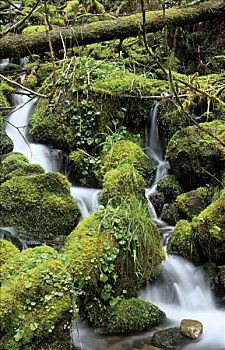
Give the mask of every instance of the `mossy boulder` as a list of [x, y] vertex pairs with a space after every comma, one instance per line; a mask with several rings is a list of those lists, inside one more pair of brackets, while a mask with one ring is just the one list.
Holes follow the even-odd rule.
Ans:
[[69, 160], [68, 167], [70, 179], [71, 177], [75, 183], [81, 186], [86, 186], [90, 187], [95, 188], [99, 186], [99, 183], [95, 173], [98, 168], [99, 160], [96, 156], [96, 158], [88, 154], [81, 150], [77, 150], [79, 151], [74, 151], [69, 154]]
[[127, 297], [137, 295], [138, 289], [142, 283], [154, 277], [159, 271], [160, 263], [164, 257], [159, 231], [149, 217], [147, 207], [137, 200], [130, 203], [125, 203], [115, 208], [109, 206], [97, 212], [81, 222], [77, 227], [68, 237], [65, 244], [65, 256], [66, 262], [77, 286], [86, 291], [86, 297], [93, 300], [94, 296], [98, 297], [104, 304], [113, 298], [126, 293]]
[[103, 188], [100, 195], [100, 204], [106, 205], [109, 201], [111, 205], [116, 206], [120, 204], [124, 201], [128, 201], [130, 202], [134, 199], [138, 199], [144, 201], [145, 197], [145, 193], [146, 183], [145, 181], [138, 171], [131, 165], [127, 163], [121, 165], [116, 168], [109, 171], [105, 174], [103, 181]]
[[0, 257], [1, 275], [2, 273], [2, 267], [7, 261], [18, 253], [19, 253], [19, 249], [9, 241], [7, 240], [1, 239], [0, 242]]
[[58, 255], [57, 251], [53, 248], [49, 246], [44, 245], [39, 247], [29, 248], [24, 250], [20, 252], [17, 250], [14, 255], [11, 255], [10, 257], [1, 268], [1, 282], [4, 283], [8, 282], [10, 280], [14, 280], [18, 275], [27, 273], [30, 270], [36, 267], [40, 264], [48, 260], [57, 259]]
[[182, 189], [179, 183], [175, 178], [173, 175], [168, 175], [158, 181], [157, 186], [157, 188], [158, 192], [163, 193], [164, 199], [164, 203], [169, 203], [173, 202], [176, 198], [176, 197], [182, 193]]
[[5, 132], [5, 120], [3, 116], [1, 114], [0, 116], [0, 156], [1, 156], [12, 151], [13, 149], [13, 143], [11, 139], [9, 138]]
[[123, 164], [129, 164], [133, 166], [143, 177], [147, 183], [152, 183], [154, 178], [155, 170], [155, 166], [152, 160], [148, 158], [140, 146], [133, 142], [128, 140], [122, 140], [114, 143], [109, 151], [103, 153], [101, 157], [101, 162], [102, 164], [100, 170], [100, 177], [104, 175], [108, 171], [117, 167]]
[[15, 176], [24, 176], [34, 174], [43, 174], [44, 170], [40, 165], [36, 164], [30, 164], [28, 160], [23, 154], [19, 153], [13, 153], [4, 158], [0, 164], [0, 183], [2, 183], [10, 179]]
[[192, 223], [193, 230], [195, 237], [196, 242], [199, 244], [202, 253], [207, 260], [214, 262], [221, 265], [225, 263], [225, 193], [223, 192], [221, 196], [217, 200], [213, 202], [205, 209], [195, 218], [193, 218]]
[[88, 312], [89, 317], [92, 322], [98, 333], [110, 335], [111, 334], [128, 334], [134, 332], [140, 332], [150, 328], [150, 327], [158, 325], [163, 321], [165, 317], [165, 313], [161, 311], [158, 307], [151, 303], [141, 298], [131, 298], [129, 299], [125, 299], [117, 300], [115, 299], [111, 306], [105, 309], [100, 306], [95, 302], [90, 303], [86, 308]]
[[184, 220], [178, 222], [169, 240], [169, 253], [177, 253], [188, 259], [196, 261], [213, 262], [219, 265], [224, 265], [225, 249], [225, 193], [223, 192], [219, 198], [213, 202], [197, 216], [194, 217], [191, 222]]
[[35, 33], [44, 32], [46, 31], [46, 29], [45, 25], [32, 25], [34, 26], [29, 26], [24, 29], [23, 28], [22, 34], [27, 35], [31, 35]]
[[10, 226], [17, 228], [21, 235], [28, 238], [35, 239], [47, 240], [51, 239], [56, 240], [61, 236], [67, 236], [78, 223], [80, 216], [80, 211], [76, 203], [73, 199], [70, 193], [70, 184], [64, 176], [58, 173], [48, 173], [46, 174], [40, 174], [24, 176], [15, 176], [1, 184], [0, 189], [0, 219], [1, 225]]
[[[73, 298], [71, 278], [61, 261], [55, 259], [41, 263], [37, 266], [26, 270], [26, 272], [21, 273], [14, 279], [7, 282], [2, 285], [1, 296], [1, 348], [5, 350], [13, 349], [15, 350], [24, 349], [28, 350], [33, 349], [40, 349], [46, 339], [47, 344], [51, 343], [50, 338], [54, 341], [62, 336], [57, 333], [60, 327], [68, 343], [69, 341], [69, 327], [71, 320], [71, 315], [70, 311], [73, 304]], [[68, 344], [64, 349], [69, 349]], [[62, 349], [62, 347], [54, 347], [58, 349]]]
[[201, 187], [199, 188], [179, 195], [176, 199], [176, 204], [179, 214], [180, 218], [188, 220], [192, 220], [193, 217], [197, 215], [207, 207], [210, 203], [211, 198], [209, 189], [205, 187]]
[[[180, 183], [183, 189], [187, 191], [208, 184], [217, 184], [221, 179], [223, 172], [224, 174], [225, 160], [225, 148], [217, 139], [224, 143], [225, 141], [225, 122], [221, 120], [217, 120], [212, 122], [199, 124], [199, 127], [195, 126], [190, 126], [179, 131], [172, 137], [168, 145], [166, 153], [171, 165], [171, 168], [173, 173]], [[215, 138], [208, 134], [208, 132], [216, 136]]]
[[169, 239], [168, 246], [168, 251], [170, 254], [174, 254], [179, 255], [187, 259], [188, 260], [195, 262], [199, 262], [200, 258], [199, 253], [199, 248], [195, 240], [195, 237], [192, 228], [191, 223], [186, 220], [180, 220], [176, 225]]

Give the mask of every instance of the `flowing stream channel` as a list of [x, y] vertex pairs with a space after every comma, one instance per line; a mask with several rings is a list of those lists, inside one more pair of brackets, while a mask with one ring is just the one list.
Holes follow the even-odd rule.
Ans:
[[[201, 321], [204, 328], [201, 340], [197, 343], [181, 348], [191, 350], [225, 350], [225, 311], [217, 307], [201, 267], [197, 267], [180, 257], [171, 255], [162, 263], [160, 275], [156, 282], [139, 291], [141, 296], [159, 306], [167, 315], [166, 325], [161, 326], [164, 327], [178, 326], [182, 318], [189, 318]], [[48, 172], [64, 172], [62, 151], [53, 149], [45, 145], [30, 143], [26, 133], [30, 115], [37, 99], [16, 93], [12, 97], [15, 110], [7, 117], [6, 132], [14, 144], [13, 152], [21, 152], [28, 158], [30, 162], [39, 164]], [[166, 244], [173, 227], [169, 226], [157, 216], [155, 209], [151, 202], [151, 197], [157, 193], [157, 182], [168, 174], [169, 164], [164, 158], [159, 139], [157, 121], [157, 112], [158, 102], [155, 102], [150, 113], [150, 127], [146, 128], [146, 136], [147, 154], [153, 158], [157, 164], [157, 170], [154, 182], [150, 189], [146, 190], [146, 197], [148, 201], [150, 215], [161, 230], [166, 252]], [[74, 328], [72, 335], [74, 349], [91, 350], [149, 349], [144, 341], [151, 336], [152, 332], [146, 332], [142, 334], [123, 337], [103, 337], [95, 335], [93, 330], [74, 321]], [[71, 186], [71, 194], [81, 208], [84, 219], [97, 209], [100, 190]], [[0, 69], [5, 68], [7, 61], [5, 60], [0, 63]], [[0, 228], [9, 232], [14, 234], [12, 228]]]

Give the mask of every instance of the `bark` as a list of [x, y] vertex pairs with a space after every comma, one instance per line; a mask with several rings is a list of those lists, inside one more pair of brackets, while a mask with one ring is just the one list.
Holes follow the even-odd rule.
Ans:
[[[133, 15], [121, 17], [114, 20], [109, 20], [87, 24], [82, 26], [75, 26], [66, 28], [62, 28], [49, 32], [54, 52], [55, 51], [62, 49], [65, 42], [66, 48], [84, 45], [116, 39], [122, 39], [133, 36], [136, 36], [140, 33], [142, 25], [142, 14], [135, 14]], [[165, 24], [175, 27], [179, 27], [204, 21], [217, 17], [218, 21], [225, 13], [225, 0], [210, 0], [194, 6], [179, 8], [169, 8], [164, 19], [163, 11], [152, 11], [146, 12], [146, 25], [145, 27], [146, 33], [159, 31], [163, 28]], [[16, 57], [23, 57], [33, 53], [42, 54], [49, 51], [49, 43], [46, 33], [38, 33], [29, 36], [19, 35], [9, 36], [3, 37], [0, 41], [0, 59]]]

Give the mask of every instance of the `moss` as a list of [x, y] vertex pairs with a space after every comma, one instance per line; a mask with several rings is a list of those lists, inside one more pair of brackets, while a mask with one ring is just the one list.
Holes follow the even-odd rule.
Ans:
[[[3, 307], [1, 309], [1, 325], [2, 334], [1, 345], [4, 350], [14, 349], [29, 349], [38, 348], [38, 344], [51, 335], [57, 325], [70, 320], [69, 312], [72, 304], [71, 279], [60, 260], [49, 260], [26, 272], [26, 274], [21, 274], [12, 282], [4, 284], [2, 288], [1, 301]], [[66, 335], [68, 331], [65, 324], [64, 334]]]
[[176, 203], [179, 213], [180, 217], [183, 219], [191, 220], [193, 217], [197, 215], [202, 211], [210, 204], [210, 200], [209, 189], [205, 187], [199, 187], [201, 188], [184, 193], [180, 195], [176, 198]]
[[37, 78], [35, 74], [30, 74], [27, 76], [26, 77], [24, 82], [25, 86], [26, 86], [32, 89], [34, 89], [36, 87], [37, 83], [38, 83]]
[[14, 226], [25, 237], [41, 239], [57, 239], [58, 236], [67, 236], [77, 224], [80, 217], [80, 211], [76, 203], [73, 199], [70, 193], [70, 184], [64, 176], [58, 173], [49, 173], [47, 174], [41, 174], [25, 176], [16, 176], [4, 182], [0, 187], [0, 220], [3, 225], [10, 226]]
[[212, 203], [197, 216], [199, 217], [193, 218], [192, 223], [193, 230], [195, 237], [196, 243], [197, 241], [199, 245], [201, 250], [206, 260], [214, 262], [218, 264], [223, 264], [225, 255], [225, 192], [217, 200]]
[[168, 247], [168, 252], [171, 254], [176, 254], [181, 256], [191, 261], [198, 262], [199, 262], [199, 257], [198, 246], [196, 246], [195, 236], [190, 223], [186, 220], [180, 220], [176, 225], [170, 237]]
[[34, 174], [40, 174], [44, 173], [44, 169], [39, 165], [35, 164], [30, 164], [28, 160], [23, 154], [19, 153], [13, 153], [9, 155], [1, 162], [0, 167], [0, 183], [2, 183], [5, 181], [10, 179], [15, 176], [24, 176]]
[[217, 120], [212, 122], [199, 124], [200, 129], [196, 126], [190, 126], [174, 134], [167, 148], [167, 155], [171, 165], [172, 170], [175, 176], [179, 181], [184, 189], [188, 190], [208, 184], [217, 184], [218, 180], [220, 180], [224, 171], [225, 157], [225, 148], [214, 138], [207, 133], [207, 131], [214, 135], [223, 142], [225, 142], [225, 122], [221, 120]]
[[29, 26], [24, 29], [23, 29], [22, 33], [25, 35], [31, 35], [35, 33], [44, 32], [46, 31], [46, 29], [45, 25], [32, 25], [34, 26]]
[[58, 254], [54, 248], [47, 246], [40, 246], [33, 248], [29, 248], [21, 252], [17, 250], [14, 255], [13, 254], [9, 260], [2, 266], [1, 273], [2, 282], [4, 283], [16, 278], [18, 275], [26, 273], [40, 264], [48, 260], [56, 259], [58, 258]]
[[204, 269], [206, 272], [209, 283], [211, 288], [218, 303], [223, 304], [225, 305], [225, 265], [221, 266], [218, 266], [214, 263], [206, 263], [208, 264], [204, 264]]
[[0, 257], [1, 273], [2, 275], [2, 269], [4, 264], [6, 264], [8, 260], [18, 253], [19, 253], [19, 251], [17, 247], [13, 245], [10, 241], [1, 239], [0, 242]]
[[100, 204], [106, 205], [109, 201], [114, 207], [120, 204], [124, 201], [132, 201], [135, 197], [139, 200], [145, 200], [145, 193], [146, 183], [143, 178], [133, 166], [125, 163], [118, 167], [107, 172], [104, 177], [103, 184], [103, 188], [100, 195]]
[[175, 178], [173, 175], [168, 175], [162, 179], [158, 181], [157, 186], [157, 188], [158, 192], [162, 193], [164, 198], [164, 203], [170, 203], [174, 201], [178, 195], [180, 195], [182, 191], [182, 189], [179, 183]]
[[[149, 217], [147, 208], [137, 201], [131, 203], [122, 205], [115, 208], [108, 206], [82, 221], [67, 239], [65, 246], [65, 256], [67, 264], [74, 278], [76, 284], [85, 291], [85, 295], [91, 299], [95, 296], [99, 298], [104, 302], [115, 296], [122, 295], [124, 290], [127, 290], [127, 295], [136, 295], [139, 287], [145, 281], [152, 278], [158, 273], [161, 260], [164, 256], [161, 248], [160, 237], [158, 230]], [[106, 296], [106, 289], [110, 287], [110, 291]]]
[[13, 143], [11, 139], [6, 135], [5, 130], [5, 120], [3, 116], [1, 114], [0, 116], [0, 156], [7, 153], [11, 152], [13, 149]]
[[219, 269], [219, 281], [221, 285], [222, 288], [221, 289], [223, 290], [223, 294], [221, 300], [222, 303], [225, 304], [225, 264], [224, 266], [220, 266]]
[[90, 303], [87, 307], [90, 317], [94, 324], [94, 326], [97, 330], [98, 333], [110, 335], [111, 334], [128, 334], [132, 332], [140, 332], [150, 328], [150, 327], [158, 325], [163, 321], [165, 317], [165, 313], [161, 311], [158, 307], [145, 300], [141, 298], [129, 298], [131, 299], [115, 301], [115, 304], [110, 306], [107, 310], [101, 310], [96, 303]]
[[122, 141], [115, 142], [112, 146], [111, 150], [107, 152], [103, 152], [101, 159], [102, 165], [99, 173], [103, 176], [106, 172], [119, 166], [127, 163], [133, 166], [143, 177], [148, 183], [152, 183], [154, 178], [155, 168], [153, 162], [149, 159], [140, 146], [130, 141], [126, 140], [120, 140]]
[[98, 168], [98, 162], [99, 162], [97, 157], [95, 158], [88, 154], [80, 150], [81, 151], [74, 151], [69, 154], [69, 162], [68, 166], [70, 175], [74, 182], [79, 185], [84, 186], [97, 187], [98, 185], [98, 181], [95, 175], [96, 168], [97, 170]]

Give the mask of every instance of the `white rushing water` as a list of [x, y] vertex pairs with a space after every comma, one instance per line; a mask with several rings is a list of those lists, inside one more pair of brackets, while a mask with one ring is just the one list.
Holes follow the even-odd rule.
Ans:
[[[204, 331], [201, 340], [197, 343], [183, 347], [189, 350], [195, 349], [202, 350], [225, 350], [225, 311], [217, 308], [210, 288], [205, 278], [204, 272], [201, 267], [197, 267], [183, 258], [177, 256], [169, 255], [166, 261], [163, 262], [161, 268], [161, 276], [157, 281], [140, 292], [141, 296], [160, 307], [165, 313], [172, 325], [179, 326], [180, 321], [185, 318], [195, 319], [202, 322]], [[149, 138], [147, 141], [148, 152], [157, 164], [157, 170], [154, 183], [150, 189], [146, 191], [146, 196], [149, 203], [149, 211], [152, 218], [158, 225], [161, 230], [166, 242], [172, 230], [172, 226], [167, 226], [165, 222], [158, 218], [151, 201], [151, 196], [157, 193], [157, 185], [158, 181], [168, 174], [168, 163], [163, 157], [158, 131], [157, 120], [157, 112], [158, 102], [156, 102], [153, 107], [150, 113], [151, 124], [150, 129], [146, 134]]]

